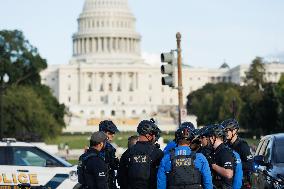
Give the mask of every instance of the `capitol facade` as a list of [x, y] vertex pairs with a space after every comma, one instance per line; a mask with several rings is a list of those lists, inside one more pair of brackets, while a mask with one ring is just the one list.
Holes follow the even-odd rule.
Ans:
[[[157, 116], [169, 108], [178, 105], [177, 91], [161, 84], [160, 64], [149, 64], [142, 59], [140, 45], [141, 37], [135, 28], [135, 24], [136, 20], [128, 5], [128, 0], [85, 0], [82, 12], [78, 19], [78, 31], [72, 36], [73, 44], [73, 55], [68, 64], [54, 65], [49, 65], [47, 69], [41, 72], [42, 79], [42, 83], [48, 85], [60, 103], [65, 103], [71, 115], [66, 119], [68, 127], [66, 129], [67, 132], [93, 131], [93, 126], [97, 126], [100, 121], [104, 119], [111, 119], [119, 125], [132, 126], [136, 125], [143, 118], [148, 118], [151, 116]], [[250, 65], [240, 65], [231, 69], [224, 63], [219, 69], [196, 68], [188, 66], [183, 66], [184, 103], [185, 103], [187, 94], [202, 87], [207, 83], [231, 82], [243, 85], [245, 74]], [[284, 64], [276, 63], [266, 64], [266, 77], [268, 81], [277, 82], [284, 71]], [[171, 125], [171, 119], [166, 116], [161, 120]]]

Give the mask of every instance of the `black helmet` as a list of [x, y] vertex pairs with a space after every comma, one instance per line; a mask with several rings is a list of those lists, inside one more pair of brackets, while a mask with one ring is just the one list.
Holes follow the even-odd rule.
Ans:
[[239, 124], [237, 120], [233, 118], [225, 120], [220, 124], [225, 128], [223, 129], [237, 129], [237, 131], [240, 127]]
[[101, 121], [99, 125], [99, 131], [108, 132], [114, 133], [119, 132], [119, 131], [114, 123], [110, 120], [103, 120], [105, 121]]
[[186, 127], [191, 129], [192, 130], [196, 129], [195, 128], [194, 125], [190, 122], [183, 122], [180, 126], [180, 128], [182, 128]]
[[161, 131], [155, 123], [156, 122], [152, 119], [148, 120], [144, 120], [140, 122], [137, 128], [137, 132], [139, 135], [143, 135], [145, 136], [147, 134], [151, 135], [155, 135], [157, 139], [160, 137]]
[[220, 124], [214, 124], [213, 126], [209, 128], [207, 132], [209, 136], [214, 136], [223, 138], [227, 135], [226, 134], [224, 131], [224, 127]]
[[212, 131], [212, 128], [217, 124], [209, 124], [211, 125], [207, 125], [200, 129], [198, 133], [198, 136], [201, 137], [206, 136], [204, 137], [209, 137], [211, 135]]
[[192, 141], [195, 137], [194, 130], [189, 127], [180, 127], [175, 133], [175, 141], [177, 142], [181, 140], [185, 139], [189, 141]]

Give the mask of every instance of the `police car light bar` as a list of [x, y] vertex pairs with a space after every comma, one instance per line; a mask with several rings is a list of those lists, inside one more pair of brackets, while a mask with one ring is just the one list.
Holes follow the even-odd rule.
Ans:
[[16, 142], [18, 141], [14, 138], [2, 138], [2, 140], [0, 141], [8, 143], [14, 142]]

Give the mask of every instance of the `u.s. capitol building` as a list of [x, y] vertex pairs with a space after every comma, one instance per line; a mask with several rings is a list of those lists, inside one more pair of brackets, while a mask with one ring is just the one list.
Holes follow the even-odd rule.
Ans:
[[[136, 32], [135, 25], [136, 19], [129, 8], [127, 0], [85, 0], [83, 10], [78, 19], [78, 31], [72, 36], [73, 44], [73, 55], [69, 64], [55, 65], [51, 65], [41, 73], [43, 83], [51, 87], [53, 93], [58, 99], [60, 103], [64, 103], [68, 108], [71, 116], [66, 120], [68, 126], [66, 130], [71, 132], [88, 131], [94, 131], [93, 125], [97, 125], [100, 120], [105, 119], [112, 119], [119, 125], [123, 125], [127, 126], [136, 125], [140, 119], [158, 115], [162, 111], [170, 107], [178, 104], [177, 91], [161, 84], [160, 64], [149, 64], [142, 59], [140, 46], [141, 38], [140, 34]], [[195, 90], [199, 89], [207, 83], [228, 82], [232, 82], [242, 84], [249, 65], [241, 65], [231, 69], [224, 63], [219, 69], [194, 68], [187, 66], [183, 66], [183, 70], [184, 102], [186, 102], [186, 95]], [[278, 63], [266, 64], [267, 79], [274, 82], [278, 81], [282, 72], [284, 72], [284, 66]]]

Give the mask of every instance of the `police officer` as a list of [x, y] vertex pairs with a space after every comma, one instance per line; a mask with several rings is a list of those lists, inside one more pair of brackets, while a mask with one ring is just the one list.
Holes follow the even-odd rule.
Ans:
[[233, 119], [227, 119], [221, 123], [225, 129], [225, 131], [227, 135], [227, 142], [228, 146], [238, 153], [240, 156], [242, 162], [242, 166], [244, 175], [244, 181], [243, 188], [250, 188], [250, 176], [252, 172], [253, 168], [253, 160], [248, 143], [244, 140], [238, 137], [238, 131], [240, 127], [237, 120]]
[[107, 136], [102, 132], [94, 132], [91, 137], [89, 149], [83, 154], [81, 155], [79, 159], [79, 163], [77, 168], [78, 178], [79, 183], [82, 185], [81, 189], [109, 189], [108, 184], [108, 170], [107, 165], [104, 160], [102, 156], [99, 155], [100, 151], [104, 148], [107, 140]]
[[137, 130], [139, 135], [139, 139], [137, 143], [133, 146], [126, 150], [123, 154], [120, 161], [119, 172], [118, 171], [120, 184], [121, 189], [156, 189], [157, 177], [157, 173], [158, 167], [163, 156], [163, 152], [154, 145], [160, 135], [161, 132], [153, 120], [144, 120], [139, 123]]
[[212, 127], [214, 127], [214, 125], [207, 125], [203, 127], [197, 132], [197, 136], [196, 136], [199, 140], [201, 144], [201, 146], [197, 151], [198, 153], [202, 153], [206, 158], [210, 159], [211, 154], [212, 154], [214, 149], [213, 148], [211, 144], [210, 146], [210, 142], [209, 135], [211, 126]]
[[133, 146], [137, 143], [139, 137], [136, 135], [132, 135], [134, 136], [130, 136], [128, 139], [128, 148], [132, 147]]
[[209, 141], [213, 148], [214, 150], [210, 160], [208, 160], [211, 165], [213, 176], [213, 183], [217, 188], [224, 189], [232, 189], [233, 187], [234, 165], [235, 162], [233, 153], [232, 152], [223, 142], [225, 135], [224, 128], [220, 125], [216, 124], [208, 129]]
[[175, 141], [177, 142], [178, 146], [173, 149], [162, 158], [161, 164], [158, 171], [157, 188], [160, 189], [196, 189], [198, 188], [213, 189], [212, 180], [210, 169], [208, 163], [206, 159], [202, 154], [198, 153], [192, 152], [189, 146], [194, 138], [194, 131], [190, 128], [186, 127], [182, 127], [176, 131]]
[[[164, 149], [165, 150], [163, 150], [165, 154], [167, 153], [172, 149], [178, 146], [177, 145], [177, 144], [175, 140], [173, 140], [169, 142]], [[193, 131], [195, 127], [194, 126], [191, 122], [183, 122], [177, 130], [179, 129], [180, 128], [191, 128]], [[177, 131], [174, 133], [176, 134]]]
[[118, 169], [119, 161], [115, 154], [116, 153], [116, 149], [111, 145], [112, 140], [113, 140], [116, 133], [119, 132], [119, 131], [114, 123], [110, 120], [105, 120], [99, 123], [99, 131], [100, 131], [104, 132], [107, 136], [108, 137], [108, 141], [106, 143], [106, 147], [99, 153], [105, 158], [105, 162], [108, 164], [109, 172], [109, 185], [110, 189], [115, 189], [117, 188], [116, 181], [116, 175], [115, 171], [119, 170]]

